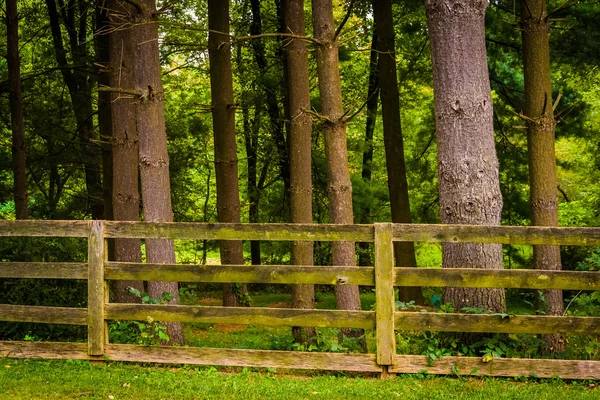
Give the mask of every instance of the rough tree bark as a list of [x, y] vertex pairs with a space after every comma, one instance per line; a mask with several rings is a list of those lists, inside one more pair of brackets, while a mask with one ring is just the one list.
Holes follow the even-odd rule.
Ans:
[[[502, 199], [499, 184], [498, 166], [493, 133], [493, 114], [485, 46], [484, 19], [488, 1], [472, 0], [425, 0], [432, 54], [438, 153], [438, 168], [440, 192], [440, 210], [442, 223], [452, 224], [499, 225], [502, 206]], [[443, 248], [443, 268], [475, 268], [502, 269], [502, 251], [500, 245], [462, 244], [444, 243]], [[467, 306], [484, 308], [496, 312], [503, 312], [505, 308], [505, 297], [503, 289], [446, 288], [444, 300], [452, 302], [457, 310]]]
[[[527, 138], [529, 157], [530, 199], [533, 226], [558, 226], [558, 209], [555, 146], [555, 133], [556, 121], [554, 115], [551, 86], [550, 49], [549, 43], [550, 23], [546, 6], [546, 0], [522, 0], [520, 29], [522, 33], [525, 94], [524, 114], [527, 124]], [[534, 246], [534, 264], [536, 269], [547, 270], [561, 270], [560, 246]], [[562, 290], [543, 290], [545, 302], [539, 302], [539, 308], [549, 315], [563, 315], [564, 309]], [[552, 351], [564, 351], [564, 344], [560, 334], [545, 335], [545, 339]]]
[[[366, 117], [365, 136], [361, 176], [365, 184], [370, 190], [372, 178], [373, 140], [378, 108], [380, 87], [379, 82], [378, 63], [377, 36], [376, 30], [374, 28], [372, 38], [370, 55], [369, 74], [366, 108]], [[360, 266], [367, 266], [372, 265], [373, 261], [370, 253], [371, 243], [363, 242], [358, 245], [358, 262]], [[371, 216], [371, 206], [369, 202], [366, 202], [360, 211], [357, 222], [361, 224], [370, 224], [373, 222]]]
[[[392, 220], [396, 223], [412, 223], [410, 208], [401, 123], [400, 112], [400, 100], [396, 67], [395, 50], [395, 38], [391, 0], [374, 0], [373, 5], [375, 28], [378, 33], [378, 40], [377, 47], [381, 54], [379, 58], [379, 74], [381, 85], [381, 96], [384, 136], [384, 142]], [[416, 260], [414, 242], [394, 242], [394, 248], [396, 267], [416, 267]], [[405, 302], [413, 301], [417, 304], [423, 304], [423, 296], [420, 287], [401, 287], [399, 291], [399, 300]]]
[[[349, 173], [346, 134], [347, 123], [344, 118], [339, 68], [338, 45], [335, 29], [332, 4], [332, 0], [312, 0], [313, 21], [314, 37], [320, 42], [316, 47], [317, 70], [322, 110], [319, 114], [323, 120], [323, 128], [325, 140], [325, 150], [327, 169], [327, 187], [331, 222], [337, 224], [353, 224], [352, 189]], [[358, 285], [337, 285], [335, 289], [337, 309], [361, 310]], [[332, 246], [332, 261], [335, 266], [348, 266], [356, 264], [355, 255], [355, 245], [351, 242], [334, 242]], [[354, 335], [362, 335], [362, 331], [355, 331]]]
[[25, 140], [24, 112], [22, 94], [20, 74], [19, 42], [18, 23], [17, 0], [6, 0], [7, 47], [7, 60], [9, 84], [9, 97], [11, 116], [12, 142], [12, 153], [14, 180], [14, 198], [16, 215], [16, 219], [28, 219], [28, 204], [27, 181], [26, 160], [27, 148]]
[[[288, 136], [290, 163], [290, 215], [292, 223], [312, 223], [312, 194], [311, 153], [312, 120], [305, 110], [310, 110], [310, 94], [308, 64], [308, 54], [305, 41], [298, 39], [292, 39], [285, 44], [287, 77], [288, 101], [290, 115]], [[285, 30], [301, 36], [305, 36], [304, 11], [304, 0], [284, 0], [282, 4]], [[292, 307], [302, 309], [314, 309], [314, 285], [293, 285], [292, 290]], [[313, 265], [313, 242], [293, 242], [292, 247], [292, 265]], [[305, 343], [315, 337], [315, 329], [311, 327], [293, 327], [294, 340], [299, 343]]]
[[[138, 8], [134, 7], [132, 14], [134, 25], [131, 33], [134, 44], [135, 65], [134, 63], [135, 89], [140, 94], [136, 104], [136, 117], [139, 142], [139, 163], [142, 193], [144, 220], [150, 222], [173, 222], [169, 175], [169, 159], [167, 150], [166, 131], [164, 115], [164, 94], [162, 85], [158, 44], [158, 30], [155, 0], [138, 0]], [[176, 263], [173, 240], [167, 239], [146, 239], [147, 262], [152, 263]], [[178, 304], [178, 284], [174, 282], [148, 282], [149, 295], [158, 299], [166, 292], [173, 296], [171, 304]], [[167, 323], [167, 331], [173, 343], [184, 344], [183, 327], [181, 323]]]
[[[219, 222], [240, 222], [240, 207], [238, 177], [238, 164], [235, 133], [235, 109], [233, 91], [231, 56], [231, 46], [229, 34], [229, 1], [208, 0], [209, 39], [208, 45], [209, 49], [211, 91], [215, 156], [215, 166], [217, 189], [217, 210]], [[242, 241], [220, 241], [221, 264], [244, 264]], [[223, 287], [223, 306], [238, 306], [238, 297], [233, 286], [226, 283]]]
[[[138, 157], [139, 147], [136, 120], [136, 100], [132, 95], [110, 92], [112, 133], [110, 140], [112, 149], [112, 206], [114, 219], [124, 221], [139, 221], [140, 200], [138, 183], [139, 177]], [[109, 11], [109, 24], [107, 28], [109, 40], [109, 87], [131, 91], [135, 89], [135, 46], [132, 36], [132, 31], [129, 27], [129, 17], [134, 11], [133, 7], [118, 0], [111, 0], [106, 4]], [[115, 260], [125, 262], [141, 262], [141, 243], [139, 239], [117, 239], [114, 246]], [[144, 289], [142, 281], [114, 281], [115, 301], [123, 303], [138, 303], [142, 300], [129, 292], [128, 288], [132, 287], [143, 293]]]

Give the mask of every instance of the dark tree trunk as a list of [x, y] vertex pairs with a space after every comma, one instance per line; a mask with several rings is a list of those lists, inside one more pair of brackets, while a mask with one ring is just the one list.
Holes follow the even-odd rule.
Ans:
[[[156, 20], [156, 11], [155, 0], [138, 0], [142, 9], [134, 9], [132, 16], [135, 23], [131, 33], [134, 45], [135, 64], [134, 69], [136, 91], [141, 94], [136, 103], [136, 117], [139, 142], [139, 163], [142, 192], [144, 220], [150, 222], [173, 222], [169, 175], [169, 159], [167, 149], [166, 132], [164, 114], [164, 94], [162, 85], [158, 44], [158, 26]], [[176, 263], [173, 239], [146, 239], [147, 262], [152, 263]], [[174, 282], [148, 282], [148, 290], [151, 297], [160, 298], [165, 292], [174, 297], [170, 304], [178, 304], [178, 284]], [[172, 343], [184, 344], [183, 327], [181, 323], [167, 323], [167, 330]]]
[[[117, 93], [110, 93], [111, 109], [112, 135], [110, 139], [112, 146], [112, 197], [111, 201], [114, 219], [122, 221], [139, 221], [140, 200], [138, 183], [139, 179], [139, 147], [136, 120], [135, 98], [129, 95]], [[128, 20], [124, 18], [134, 12], [134, 8], [116, 0], [110, 0], [107, 4], [109, 11], [110, 24], [109, 35], [109, 59], [110, 87], [115, 89], [134, 90], [136, 86], [134, 73], [135, 67], [135, 45], [132, 37], [133, 29], [127, 29]], [[125, 262], [141, 262], [141, 243], [139, 239], [116, 239], [115, 244], [115, 260]], [[122, 303], [138, 303], [142, 300], [129, 292], [128, 287], [144, 292], [143, 281], [114, 281], [115, 301]]]
[[[370, 56], [369, 75], [366, 108], [366, 124], [361, 177], [369, 193], [371, 193], [373, 150], [373, 137], [375, 128], [379, 99], [379, 94], [380, 90], [379, 83], [378, 63], [377, 34], [375, 28], [373, 31]], [[373, 265], [373, 261], [371, 255], [371, 244], [366, 242], [359, 243], [358, 252], [358, 262], [360, 266], [366, 266]], [[371, 216], [371, 204], [366, 202], [360, 211], [357, 223], [363, 224], [369, 224], [373, 222]]]
[[[289, 130], [290, 181], [291, 223], [312, 223], [312, 196], [311, 151], [312, 120], [305, 111], [310, 109], [310, 96], [307, 47], [305, 41], [298, 39], [292, 39], [285, 44], [286, 58], [288, 100], [290, 116]], [[305, 36], [304, 13], [304, 0], [283, 0], [283, 11], [285, 31], [293, 32], [301, 36]], [[292, 289], [292, 307], [302, 309], [314, 309], [314, 285], [294, 285]], [[292, 265], [313, 265], [313, 242], [293, 242], [292, 247]], [[298, 343], [305, 343], [311, 340], [315, 335], [315, 329], [311, 327], [293, 327], [294, 340]]]
[[[554, 116], [551, 86], [550, 50], [549, 42], [550, 23], [546, 7], [546, 0], [522, 0], [520, 29], [522, 33], [525, 93], [525, 101], [524, 114], [527, 118], [527, 139], [529, 155], [530, 198], [532, 214], [532, 224], [538, 226], [558, 226], [558, 209], [555, 146], [555, 133], [556, 121]], [[560, 246], [534, 246], [534, 264], [536, 269], [545, 270], [561, 270]], [[545, 302], [539, 301], [539, 308], [549, 315], [562, 316], [564, 311], [563, 296], [562, 290], [543, 290]], [[564, 351], [564, 343], [559, 333], [555, 335], [546, 335], [545, 339], [552, 351]]]
[[11, 117], [12, 141], [12, 153], [14, 180], [14, 198], [16, 215], [16, 219], [28, 219], [28, 202], [27, 181], [26, 160], [27, 148], [25, 140], [24, 114], [20, 73], [19, 42], [18, 23], [17, 0], [6, 0], [7, 45], [7, 57], [9, 85], [10, 86], [9, 93]]
[[[219, 222], [240, 222], [240, 207], [238, 177], [238, 164], [235, 133], [235, 108], [233, 94], [232, 69], [231, 62], [231, 46], [229, 34], [229, 1], [208, 0], [210, 74], [215, 155], [215, 167], [217, 187], [217, 209]], [[221, 264], [244, 264], [242, 241], [220, 241]], [[225, 283], [223, 293], [223, 305], [228, 306], [238, 306], [238, 298], [234, 286]]]
[[[112, 190], [113, 178], [111, 138], [112, 134], [111, 107], [111, 96], [109, 92], [103, 91], [98, 91], [98, 114], [99, 136], [101, 146], [104, 219], [109, 220], [114, 220], [112, 204]], [[110, 86], [109, 54], [109, 37], [104, 32], [109, 29], [108, 20], [108, 9], [105, 7], [96, 7], [95, 18], [95, 33], [94, 38], [98, 71], [98, 87], [106, 87]], [[114, 240], [107, 240], [108, 244], [108, 259], [112, 261], [115, 260]]]
[[[425, 0], [432, 54], [438, 151], [438, 163], [441, 222], [449, 224], [499, 225], [502, 206], [502, 198], [499, 185], [499, 174], [493, 132], [493, 114], [485, 46], [484, 19], [487, 2], [471, 0]], [[464, 244], [444, 243], [443, 248], [443, 268], [471, 268], [502, 269], [502, 250], [500, 245]], [[505, 312], [505, 295], [502, 289], [446, 288], [445, 300], [453, 303], [456, 310], [466, 307], [480, 307], [495, 312]]]
[[[290, 170], [287, 144], [285, 139], [284, 130], [284, 122], [278, 101], [278, 96], [279, 88], [275, 83], [270, 80], [263, 79], [258, 81], [265, 96], [264, 100], [269, 117], [270, 125], [270, 130], [274, 140], [277, 149], [276, 160], [279, 167], [281, 177], [284, 183], [284, 203], [287, 203], [287, 197], [289, 193], [290, 181]], [[259, 39], [251, 42], [254, 53], [254, 57], [258, 67], [259, 76], [265, 77], [268, 73], [268, 67], [266, 54], [263, 40]], [[261, 4], [261, 0], [250, 0], [252, 13], [252, 22], [250, 26], [250, 31], [251, 35], [258, 35], [262, 34]]]
[[[338, 42], [335, 33], [332, 4], [332, 0], [312, 0], [313, 22], [314, 35], [319, 42], [316, 48], [317, 69], [321, 102], [321, 116], [324, 120], [323, 128], [325, 140], [325, 151], [327, 167], [327, 187], [331, 222], [337, 224], [353, 224], [352, 191], [348, 163], [345, 114], [343, 108], [338, 55]], [[339, 285], [335, 287], [336, 301], [336, 307], [341, 310], [360, 310], [361, 306], [358, 286], [352, 285]], [[332, 247], [332, 261], [335, 266], [348, 266], [356, 264], [355, 255], [355, 245], [351, 242], [333, 242]], [[353, 332], [357, 335], [362, 335], [362, 330]]]
[[[385, 149], [389, 192], [392, 218], [392, 222], [399, 223], [412, 223], [410, 209], [400, 114], [400, 100], [397, 76], [395, 54], [395, 38], [393, 21], [392, 4], [391, 0], [374, 0], [373, 4], [375, 28], [378, 33], [378, 49], [381, 53], [379, 60], [379, 73], [381, 85], [381, 96], [384, 132], [384, 145]], [[416, 267], [416, 260], [414, 242], [394, 242], [394, 248], [396, 267]], [[405, 302], [413, 301], [417, 304], [423, 304], [423, 297], [420, 287], [401, 287], [399, 291], [399, 300]]]
[[[104, 190], [102, 185], [99, 149], [92, 141], [97, 139], [94, 134], [93, 123], [93, 104], [92, 89], [95, 83], [95, 78], [87, 67], [89, 55], [88, 50], [87, 23], [91, 8], [88, 1], [70, 1], [58, 11], [55, 0], [45, 0], [49, 13], [50, 26], [52, 35], [56, 60], [70, 95], [77, 127], [77, 134], [78, 142], [75, 146], [79, 152], [84, 169], [89, 209], [93, 219], [104, 219]], [[63, 37], [61, 27], [61, 19], [66, 29], [73, 65], [69, 65], [63, 43]]]

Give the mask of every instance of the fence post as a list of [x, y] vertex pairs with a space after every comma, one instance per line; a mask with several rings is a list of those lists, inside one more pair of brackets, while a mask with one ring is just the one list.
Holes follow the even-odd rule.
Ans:
[[377, 354], [377, 363], [382, 366], [382, 377], [388, 376], [387, 367], [393, 364], [394, 358], [396, 351], [396, 345], [394, 327], [394, 313], [395, 307], [394, 284], [394, 258], [392, 238], [392, 223], [375, 223], [374, 228], [375, 254], [375, 278], [376, 300], [376, 332]]
[[105, 334], [104, 308], [105, 296], [104, 265], [106, 251], [105, 246], [103, 221], [95, 220], [90, 222], [90, 230], [88, 238], [88, 355], [97, 356], [104, 355]]

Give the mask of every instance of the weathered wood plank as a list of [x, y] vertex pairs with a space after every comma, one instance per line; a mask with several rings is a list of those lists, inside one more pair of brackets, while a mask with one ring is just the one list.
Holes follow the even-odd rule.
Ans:
[[25, 237], [79, 237], [86, 238], [89, 231], [90, 221], [80, 221], [76, 220], [70, 221], [46, 220], [0, 220], [0, 237], [4, 236]]
[[375, 272], [376, 294], [376, 323], [377, 363], [380, 365], [391, 365], [396, 351], [396, 341], [394, 329], [394, 316], [395, 304], [393, 280], [394, 280], [394, 258], [391, 228], [391, 224], [378, 224], [375, 224]]
[[596, 272], [562, 271], [518, 270], [492, 270], [468, 268], [453, 269], [431, 268], [396, 268], [395, 286], [469, 287], [492, 288], [519, 288], [542, 289], [585, 290], [600, 290], [600, 273]]
[[488, 226], [466, 225], [422, 224], [394, 224], [393, 231], [394, 241], [423, 242], [453, 242], [458, 243], [469, 242], [493, 244], [531, 244], [596, 246], [600, 246], [600, 228], [551, 227], [515, 226]]
[[51, 279], [87, 279], [88, 276], [86, 263], [75, 263], [35, 262], [2, 262], [0, 265], [0, 278], [28, 278]]
[[[253, 350], [176, 347], [147, 347], [132, 345], [122, 345], [108, 344], [105, 349], [107, 357], [112, 361], [135, 362], [150, 362], [154, 363], [212, 365], [247, 367], [258, 367], [329, 370], [338, 370], [362, 372], [380, 372], [381, 368], [375, 362], [375, 356], [371, 354], [319, 353]], [[0, 341], [0, 357], [21, 358], [66, 359], [97, 360], [98, 357], [87, 355], [87, 347], [85, 343], [30, 342]]]
[[574, 334], [600, 335], [600, 318], [594, 317], [544, 316], [505, 316], [504, 318], [500, 315], [472, 314], [409, 312], [396, 312], [395, 317], [395, 330], [426, 331], [467, 332], [527, 333], [534, 334], [567, 333]]
[[[111, 361], [212, 365], [304, 369], [339, 370], [362, 372], [381, 372], [375, 361], [375, 354], [314, 353], [250, 350], [174, 347], [146, 347], [131, 345], [113, 345], [106, 345], [106, 354]], [[510, 377], [525, 376], [535, 376], [541, 378], [559, 377], [565, 379], [600, 379], [600, 361], [559, 360], [547, 359], [516, 359], [498, 358], [485, 364], [480, 357], [444, 357], [428, 366], [427, 356], [395, 355], [394, 365], [389, 367], [389, 373], [420, 373], [454, 375], [453, 368], [461, 375], [501, 376]], [[0, 357], [20, 358], [67, 359], [91, 360], [99, 358], [87, 355], [87, 347], [85, 343], [22, 342], [13, 341], [0, 341]]]
[[557, 377], [565, 379], [600, 379], [600, 361], [563, 360], [549, 359], [522, 359], [496, 358], [489, 362], [483, 362], [481, 357], [445, 357], [435, 361], [432, 365], [428, 365], [427, 356], [401, 355], [396, 355], [393, 366], [389, 367], [390, 371], [398, 373], [420, 373], [425, 372], [429, 374], [455, 375], [453, 368], [461, 375], [471, 375], [517, 377], [517, 376], [547, 378]]
[[34, 306], [12, 305], [0, 304], [0, 321], [56, 324], [87, 325], [87, 309], [83, 308], [52, 307], [42, 306]]
[[17, 358], [31, 358], [54, 359], [68, 359], [87, 360], [92, 359], [87, 352], [87, 343], [65, 342], [42, 342], [8, 341], [0, 341], [0, 357]]
[[374, 267], [364, 267], [330, 266], [324, 267], [277, 265], [262, 265], [258, 266], [240, 265], [203, 265], [181, 264], [155, 264], [108, 262], [105, 271], [105, 279], [110, 280], [136, 280], [159, 281], [194, 282], [229, 283], [241, 282], [252, 283], [289, 284], [339, 284], [374, 286]]
[[160, 238], [205, 240], [257, 240], [280, 241], [350, 241], [373, 242], [373, 225], [300, 224], [274, 224], [224, 223], [158, 223], [119, 221], [106, 221], [106, 238]]
[[320, 353], [256, 350], [176, 347], [146, 347], [131, 345], [107, 345], [107, 358], [116, 361], [151, 362], [165, 363], [213, 365], [247, 367], [260, 367], [329, 370], [339, 370], [363, 372], [380, 372], [381, 368], [375, 362], [375, 356], [371, 354]]
[[104, 226], [102, 221], [92, 221], [91, 227], [88, 238], [88, 340], [88, 351], [90, 355], [101, 355], [104, 353], [105, 331], [104, 311], [105, 295], [104, 265], [105, 255], [105, 241], [103, 237]]
[[375, 327], [375, 313], [371, 311], [354, 311], [291, 309], [269, 308], [260, 307], [254, 308], [236, 307], [200, 306], [180, 306], [144, 304], [140, 305], [111, 303], [105, 305], [105, 314], [107, 319], [116, 320], [145, 320], [149, 317], [155, 320], [173, 322], [191, 322], [233, 324], [249, 324], [273, 326], [289, 326], [344, 327], [371, 329]]

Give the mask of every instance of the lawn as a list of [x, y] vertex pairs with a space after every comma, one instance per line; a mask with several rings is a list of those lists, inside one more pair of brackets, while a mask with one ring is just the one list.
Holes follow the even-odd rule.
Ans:
[[538, 380], [520, 381], [504, 379], [415, 376], [399, 376], [393, 380], [381, 380], [373, 377], [340, 374], [300, 373], [296, 375], [289, 371], [279, 370], [218, 369], [213, 367], [190, 368], [186, 367], [143, 366], [128, 364], [112, 363], [105, 365], [93, 365], [87, 362], [22, 360], [0, 359], [0, 399], [107, 399], [111, 400], [130, 399], [363, 399], [525, 399], [600, 399], [600, 388], [589, 382], [578, 382], [568, 383], [558, 380]]

